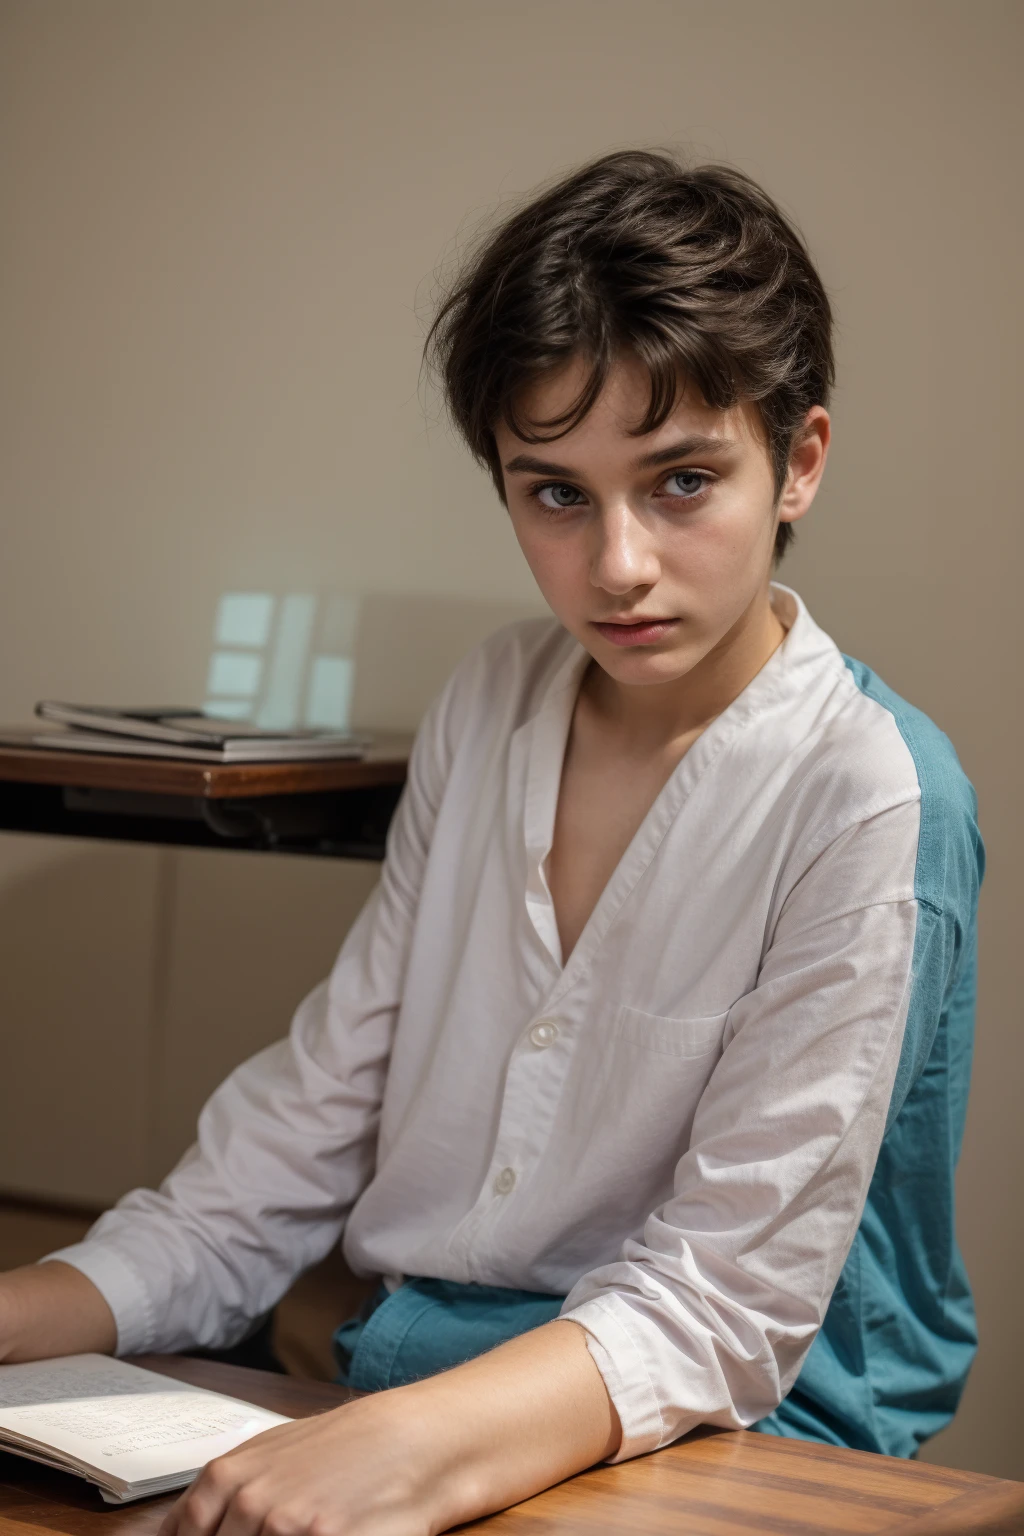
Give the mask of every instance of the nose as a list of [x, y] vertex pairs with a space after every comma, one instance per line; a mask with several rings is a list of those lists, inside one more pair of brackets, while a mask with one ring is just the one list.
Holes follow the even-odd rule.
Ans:
[[652, 587], [660, 577], [660, 562], [651, 532], [635, 514], [625, 500], [606, 506], [592, 524], [594, 541], [590, 574], [592, 584], [621, 597], [639, 587]]

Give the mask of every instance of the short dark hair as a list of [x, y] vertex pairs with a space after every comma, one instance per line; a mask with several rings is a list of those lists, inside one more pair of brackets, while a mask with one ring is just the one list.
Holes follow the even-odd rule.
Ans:
[[[650, 402], [637, 436], [661, 425], [677, 405], [681, 380], [695, 383], [708, 406], [725, 409], [743, 399], [756, 403], [765, 429], [777, 497], [783, 486], [795, 438], [811, 405], [827, 405], [834, 378], [831, 305], [801, 236], [766, 192], [742, 172], [720, 164], [687, 168], [665, 151], [613, 152], [585, 165], [521, 207], [483, 239], [444, 297], [428, 334], [425, 355], [440, 379], [452, 419], [476, 458], [490, 469], [500, 496], [505, 497], [493, 429], [500, 420], [527, 442], [551, 441], [574, 428], [594, 405], [616, 355], [627, 349], [645, 365], [650, 381]], [[555, 420], [524, 421], [517, 404], [526, 385], [576, 354], [586, 359], [591, 370], [574, 404]], [[778, 526], [775, 555], [781, 557], [794, 535], [790, 524]]]

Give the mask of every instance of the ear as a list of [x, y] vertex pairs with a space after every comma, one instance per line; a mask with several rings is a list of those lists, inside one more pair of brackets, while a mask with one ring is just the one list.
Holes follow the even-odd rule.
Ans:
[[784, 523], [793, 523], [803, 517], [812, 504], [823, 475], [830, 441], [830, 420], [827, 410], [816, 404], [810, 409], [794, 439], [786, 480], [778, 505], [778, 521]]

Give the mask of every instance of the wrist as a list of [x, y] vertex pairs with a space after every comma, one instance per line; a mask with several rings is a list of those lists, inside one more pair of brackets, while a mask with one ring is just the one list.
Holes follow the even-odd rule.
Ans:
[[375, 1446], [393, 1448], [394, 1455], [388, 1470], [388, 1484], [397, 1503], [409, 1510], [415, 1510], [424, 1530], [432, 1533], [446, 1531], [479, 1513], [487, 1506], [479, 1501], [486, 1491], [477, 1462], [476, 1449], [461, 1425], [463, 1402], [449, 1400], [445, 1374], [413, 1384], [375, 1392], [336, 1410], [339, 1434], [349, 1436], [356, 1427], [352, 1419], [358, 1419], [358, 1430]]
[[573, 1322], [556, 1321], [502, 1345], [480, 1357], [416, 1383], [372, 1394], [336, 1411], [340, 1436], [365, 1435], [369, 1444], [394, 1448], [388, 1463], [389, 1484], [402, 1507], [416, 1511], [426, 1532], [437, 1533], [516, 1503], [614, 1453], [621, 1438], [617, 1415], [587, 1345], [584, 1330]]
[[395, 1455], [389, 1478], [393, 1493], [404, 1506], [417, 1511], [429, 1532], [443, 1532], [470, 1517], [466, 1512], [478, 1508], [473, 1502], [476, 1480], [452, 1408], [438, 1391], [440, 1378], [434, 1377], [418, 1383], [375, 1392], [337, 1410], [340, 1433], [347, 1434], [352, 1426], [352, 1415], [357, 1415], [375, 1445], [394, 1447]]
[[113, 1353], [117, 1343], [117, 1330], [112, 1312], [96, 1286], [75, 1268], [56, 1260], [12, 1270], [0, 1275], [0, 1359], [13, 1362], [86, 1352]]
[[448, 1531], [499, 1507], [505, 1502], [494, 1474], [496, 1448], [485, 1422], [481, 1423], [480, 1406], [466, 1390], [466, 1385], [447, 1372], [394, 1391], [395, 1407], [404, 1443], [411, 1448], [410, 1471], [416, 1482], [413, 1498], [425, 1514], [431, 1533]]
[[514, 1405], [500, 1401], [504, 1394], [478, 1390], [478, 1384], [465, 1375], [466, 1367], [457, 1367], [418, 1382], [372, 1394], [357, 1405], [373, 1416], [372, 1432], [403, 1449], [397, 1487], [408, 1507], [418, 1511], [430, 1533], [446, 1532], [538, 1491], [556, 1478], [531, 1474], [529, 1438], [515, 1422]]
[[[37, 1308], [34, 1304], [39, 1299], [41, 1283], [39, 1279], [40, 1266], [21, 1266], [0, 1275], [0, 1359], [9, 1362], [31, 1358], [31, 1354], [25, 1348], [27, 1340], [38, 1331], [39, 1320], [35, 1315]], [[42, 1288], [47, 1289], [43, 1280]]]

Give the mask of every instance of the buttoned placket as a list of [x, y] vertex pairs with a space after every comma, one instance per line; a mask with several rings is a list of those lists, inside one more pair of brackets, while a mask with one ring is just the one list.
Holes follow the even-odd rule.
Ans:
[[[508, 1202], [543, 1150], [551, 1117], [540, 1115], [539, 1100], [556, 1104], [578, 1035], [576, 1012], [566, 995], [573, 984], [567, 973], [579, 981], [587, 972], [578, 962], [582, 944], [607, 897], [613, 899], [616, 911], [624, 896], [615, 902], [614, 877], [599, 900], [566, 968], [563, 962], [554, 906], [544, 866], [552, 845], [562, 769], [573, 712], [590, 655], [578, 646], [555, 675], [535, 718], [529, 722], [522, 825], [526, 860], [525, 905], [532, 929], [542, 946], [548, 963], [550, 984], [536, 1014], [526, 1022], [513, 1050], [506, 1073], [505, 1088], [492, 1154], [477, 1200], [453, 1234], [451, 1247], [460, 1250], [466, 1266], [472, 1269], [483, 1229], [501, 1219]], [[671, 819], [670, 815], [642, 863], [646, 867]], [[557, 997], [564, 1006], [553, 1007]]]
[[481, 1236], [502, 1217], [544, 1149], [550, 1117], [541, 1119], [535, 1088], [540, 1070], [545, 1073], [546, 1100], [555, 1103], [586, 1020], [578, 1016], [586, 998], [573, 999], [573, 992], [585, 994], [585, 983], [605, 935], [661, 846], [668, 831], [708, 766], [776, 692], [774, 655], [746, 689], [694, 742], [663, 786], [603, 890], [567, 962], [563, 964], [555, 910], [544, 866], [552, 845], [562, 769], [572, 717], [589, 656], [578, 646], [556, 674], [536, 716], [523, 729], [529, 732], [523, 814], [523, 832], [526, 856], [526, 907], [530, 922], [550, 962], [551, 985], [533, 1017], [525, 1021], [509, 1062], [491, 1159], [476, 1202], [452, 1235], [451, 1247], [460, 1251], [468, 1270], [475, 1270]]
[[[543, 1128], [537, 1123], [535, 1096], [528, 1089], [543, 1061], [550, 1092], [569, 1064], [566, 1021], [555, 1017], [544, 1005], [545, 996], [556, 987], [563, 972], [561, 948], [553, 904], [543, 865], [551, 846], [563, 760], [574, 706], [590, 655], [577, 645], [554, 676], [535, 716], [521, 727], [525, 751], [522, 832], [526, 864], [525, 907], [532, 933], [540, 944], [544, 962], [538, 968], [542, 991], [537, 1012], [526, 1020], [511, 1055], [491, 1158], [476, 1201], [451, 1236], [449, 1247], [461, 1256], [468, 1272], [475, 1273], [482, 1229], [497, 1219], [539, 1151]], [[552, 1048], [561, 1040], [562, 1052]]]

